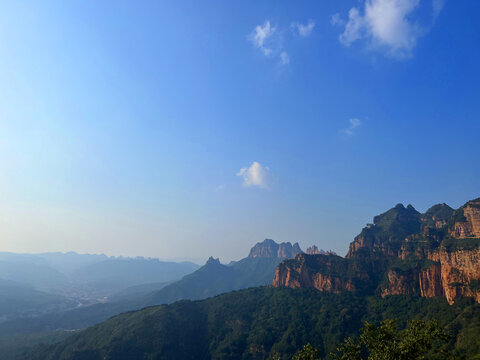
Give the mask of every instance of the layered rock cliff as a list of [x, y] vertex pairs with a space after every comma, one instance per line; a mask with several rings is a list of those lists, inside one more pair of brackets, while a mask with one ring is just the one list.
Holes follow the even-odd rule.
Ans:
[[353, 279], [348, 277], [348, 263], [344, 258], [333, 255], [320, 255], [298, 254], [294, 260], [283, 262], [277, 267], [273, 285], [277, 287], [281, 286], [295, 288], [300, 288], [313, 287], [322, 291], [337, 292], [345, 290], [355, 291]]
[[456, 211], [454, 215], [454, 222], [453, 226], [450, 230], [451, 236], [460, 238], [473, 237], [480, 238], [480, 198], [475, 200], [470, 201], [463, 207]]
[[480, 303], [480, 199], [476, 199], [455, 210], [444, 204], [435, 205], [423, 214], [414, 209], [410, 204], [406, 208], [401, 204], [374, 218], [373, 224], [367, 225], [350, 245], [348, 253], [345, 258], [330, 254], [299, 254], [293, 259], [282, 262], [277, 268], [273, 286], [302, 287], [314, 287], [321, 291], [337, 292], [344, 291], [359, 291], [372, 294], [376, 293], [382, 296], [412, 294], [424, 297], [444, 296], [450, 304], [463, 297], [471, 297]]

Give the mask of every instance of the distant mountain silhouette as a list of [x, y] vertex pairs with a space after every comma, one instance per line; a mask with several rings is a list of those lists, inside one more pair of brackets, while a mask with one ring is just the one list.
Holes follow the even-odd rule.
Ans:
[[0, 252], [0, 279], [9, 280], [32, 287], [38, 290], [77, 299], [83, 303], [92, 303], [132, 286], [179, 280], [185, 275], [198, 269], [199, 265], [189, 262], [175, 262], [161, 261], [157, 259], [108, 257], [104, 255], [77, 254], [73, 252], [63, 253], [19, 254], [4, 252]]
[[184, 276], [198, 269], [199, 265], [189, 262], [180, 263], [160, 261], [156, 259], [109, 259], [85, 266], [75, 271], [70, 277], [77, 283], [83, 285], [99, 296], [108, 296], [128, 287], [144, 284], [159, 282], [166, 282], [180, 279]]
[[289, 242], [279, 244], [274, 241], [270, 239], [265, 239], [262, 243], [261, 241], [251, 248], [248, 258], [279, 258], [281, 259], [294, 258], [297, 254], [302, 252], [298, 243], [294, 243], [293, 245]]
[[[22, 319], [0, 323], [0, 338], [56, 330], [64, 330], [81, 329], [106, 320], [110, 317], [123, 312], [139, 309], [146, 306], [169, 303], [182, 299], [202, 299], [238, 289], [266, 285], [270, 284], [274, 278], [276, 266], [286, 258], [278, 257], [247, 257], [239, 261], [233, 262], [228, 265], [221, 264], [219, 260], [212, 257], [204, 265], [194, 272], [185, 276], [181, 279], [166, 286], [160, 283], [153, 283], [141, 285], [125, 289], [126, 295], [122, 297], [122, 291], [112, 296], [113, 302], [101, 303], [61, 312], [57, 312], [30, 319]], [[157, 285], [162, 289], [145, 294], [151, 286], [153, 291]], [[139, 289], [137, 294], [131, 294], [135, 289]], [[294, 248], [291, 244], [286, 243], [288, 247]]]
[[266, 239], [262, 242], [257, 244], [251, 249], [248, 257], [236, 262], [226, 265], [221, 264], [219, 260], [212, 257], [207, 261], [205, 265], [193, 273], [186, 276], [182, 279], [165, 287], [157, 292], [150, 294], [145, 300], [145, 305], [153, 305], [170, 303], [182, 299], [195, 300], [202, 299], [235, 290], [251, 287], [266, 285], [270, 284], [274, 278], [276, 266], [285, 259], [293, 258], [297, 254], [302, 252], [297, 242], [293, 245], [289, 242], [279, 244], [270, 239]]
[[31, 286], [8, 280], [0, 279], [0, 322], [14, 318], [18, 318], [32, 316], [37, 316], [48, 312], [59, 311], [74, 307], [76, 302], [61, 296], [48, 293], [36, 290]]

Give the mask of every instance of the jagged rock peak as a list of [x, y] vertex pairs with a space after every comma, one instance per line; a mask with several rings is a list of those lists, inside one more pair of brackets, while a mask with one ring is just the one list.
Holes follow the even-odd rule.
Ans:
[[317, 246], [313, 245], [306, 249], [305, 253], [311, 255], [322, 254], [326, 253], [322, 250], [319, 250]]
[[259, 243], [252, 247], [248, 257], [253, 258], [293, 258], [302, 251], [298, 243], [294, 243], [293, 245], [289, 242], [279, 244], [271, 239], [265, 239], [263, 242]]
[[336, 253], [335, 252], [331, 250], [325, 251], [322, 249], [317, 249], [319, 248], [315, 245], [313, 245], [306, 249], [305, 253], [311, 255], [336, 255]]

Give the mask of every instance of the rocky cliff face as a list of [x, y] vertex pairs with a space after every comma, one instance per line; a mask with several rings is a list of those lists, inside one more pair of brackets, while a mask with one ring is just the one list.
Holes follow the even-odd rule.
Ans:
[[352, 291], [356, 289], [352, 280], [343, 275], [347, 272], [347, 264], [344, 258], [333, 255], [310, 255], [301, 253], [291, 260], [283, 262], [277, 267], [275, 277], [273, 282], [273, 286], [277, 287], [281, 286], [295, 288], [315, 288], [321, 291], [338, 292], [346, 290]]
[[342, 291], [358, 291], [377, 293], [383, 296], [409, 294], [414, 294], [425, 297], [444, 296], [450, 304], [463, 297], [471, 297], [480, 303], [480, 199], [469, 201], [456, 211], [445, 204], [435, 205], [422, 215], [410, 205], [406, 207], [400, 204], [381, 215], [375, 217], [373, 223], [366, 226], [350, 245], [348, 255], [344, 258], [333, 255], [317, 254], [311, 255], [301, 254], [294, 259], [282, 262], [277, 268], [273, 286], [302, 287], [314, 287], [321, 291], [337, 292]]
[[251, 249], [248, 257], [253, 258], [282, 258], [287, 259], [294, 258], [298, 254], [302, 252], [298, 243], [293, 244], [293, 245], [289, 242], [279, 244], [274, 241], [270, 239], [266, 239], [262, 242], [257, 244]]
[[450, 305], [454, 302], [456, 298], [465, 297], [473, 297], [480, 303], [480, 288], [478, 288], [480, 277], [480, 248], [472, 249], [459, 249], [452, 251], [442, 248], [440, 251], [434, 252], [429, 256], [431, 259], [438, 262], [439, 271], [437, 270], [435, 279], [439, 289], [436, 294], [443, 293]]
[[455, 221], [450, 231], [451, 236], [459, 238], [473, 237], [480, 238], [480, 198], [475, 200], [470, 201], [463, 207], [456, 211], [454, 215]]
[[420, 292], [422, 297], [435, 297], [444, 295], [444, 289], [442, 281], [442, 269], [441, 264], [435, 263], [429, 267], [418, 272], [418, 281]]

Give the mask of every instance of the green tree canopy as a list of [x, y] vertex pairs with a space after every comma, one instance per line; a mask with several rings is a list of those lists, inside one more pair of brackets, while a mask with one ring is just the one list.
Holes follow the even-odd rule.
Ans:
[[[408, 323], [407, 328], [401, 331], [398, 330], [396, 320], [387, 320], [382, 322], [379, 326], [366, 322], [357, 341], [349, 337], [337, 348], [337, 352], [331, 355], [334, 359], [343, 360], [418, 360], [427, 359], [427, 355], [433, 347], [435, 343], [445, 343], [451, 338], [439, 325], [437, 321], [412, 320]], [[440, 351], [434, 355], [436, 359], [449, 359], [451, 355], [447, 352]]]
[[319, 356], [319, 352], [318, 349], [314, 348], [310, 343], [307, 343], [307, 344], [303, 346], [304, 347], [293, 356], [292, 360], [320, 360]]

